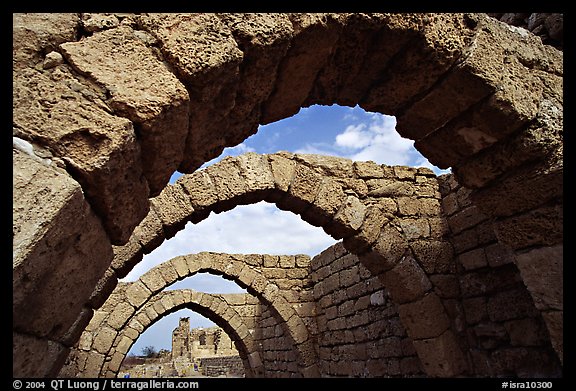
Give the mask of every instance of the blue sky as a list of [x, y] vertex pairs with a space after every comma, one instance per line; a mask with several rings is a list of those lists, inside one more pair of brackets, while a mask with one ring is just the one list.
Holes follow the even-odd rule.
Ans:
[[[366, 111], [358, 107], [335, 106], [313, 106], [301, 109], [299, 113], [289, 118], [260, 127], [258, 132], [237, 146], [225, 149], [222, 155], [207, 163], [203, 167], [213, 164], [226, 156], [235, 156], [246, 152], [269, 153], [284, 151], [330, 155], [363, 161], [371, 160], [379, 164], [430, 167], [438, 174], [449, 172], [432, 166], [413, 146], [413, 141], [401, 137], [395, 130], [396, 118]], [[306, 254], [313, 256], [336, 242], [320, 228], [311, 226], [292, 213], [280, 210], [271, 204], [261, 202], [253, 205], [241, 206], [221, 214], [212, 214], [205, 220], [195, 225], [188, 223], [185, 229], [146, 256], [123, 281], [133, 281], [152, 267], [176, 256], [205, 251], [229, 253]], [[130, 352], [140, 354], [143, 348], [151, 345], [159, 349], [171, 349], [171, 334], [181, 316], [190, 316], [191, 327], [207, 327], [214, 325], [209, 320], [189, 310], [181, 310], [159, 321], [148, 329], [135, 343]], [[239, 286], [218, 276], [199, 274], [174, 284], [167, 289], [179, 289], [188, 288], [210, 293], [227, 293], [244, 292]], [[182, 174], [176, 173], [170, 178], [172, 183]]]

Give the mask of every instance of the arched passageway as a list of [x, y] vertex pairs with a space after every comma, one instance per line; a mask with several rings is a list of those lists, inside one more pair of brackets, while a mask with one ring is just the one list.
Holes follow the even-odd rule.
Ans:
[[[562, 245], [563, 139], [562, 54], [525, 30], [513, 28], [481, 14], [283, 14], [261, 15], [175, 14], [115, 16], [109, 21], [81, 19], [79, 14], [13, 15], [13, 68], [14, 168], [13, 355], [15, 376], [46, 376], [57, 373], [70, 347], [74, 344], [103, 297], [90, 299], [97, 282], [115, 281], [109, 266], [114, 256], [110, 244], [124, 245], [149, 210], [149, 198], [159, 194], [176, 168], [190, 173], [226, 147], [237, 144], [263, 124], [289, 116], [305, 105], [340, 103], [397, 116], [399, 134], [416, 141], [416, 146], [434, 165], [453, 168], [460, 184], [474, 190], [472, 200], [494, 221], [498, 240], [514, 250], [519, 271], [545, 321], [558, 356], [562, 359], [562, 288]], [[356, 234], [359, 215], [355, 197], [345, 193], [348, 206], [340, 216], [334, 215], [336, 235]], [[432, 334], [412, 334], [427, 340], [428, 351], [452, 345], [452, 339], [442, 323]], [[439, 303], [427, 290], [428, 284], [424, 278], [410, 297], [393, 294], [399, 302], [417, 297]], [[440, 368], [428, 362], [427, 373], [450, 376], [461, 373], [463, 367]], [[219, 208], [225, 209], [234, 189], [218, 188]], [[381, 256], [364, 259], [376, 267], [387, 267]], [[405, 318], [415, 319], [415, 309], [404, 303]], [[300, 177], [304, 186], [308, 178], [306, 169]], [[184, 35], [196, 37], [185, 42], [177, 37]], [[372, 240], [358, 237], [361, 246]], [[408, 259], [409, 269], [418, 266]]]

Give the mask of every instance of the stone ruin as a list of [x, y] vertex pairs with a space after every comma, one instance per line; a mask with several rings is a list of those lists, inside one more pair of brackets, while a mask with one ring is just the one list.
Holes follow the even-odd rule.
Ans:
[[220, 327], [200, 328], [190, 329], [190, 322], [188, 317], [181, 318], [178, 326], [172, 331], [172, 351], [165, 357], [161, 357], [152, 364], [147, 363], [132, 367], [126, 367], [123, 362], [118, 373], [121, 378], [128, 373], [131, 378], [138, 377], [196, 377], [200, 375], [213, 377], [218, 376], [244, 377], [243, 368], [241, 359], [232, 341]]
[[[209, 317], [231, 336], [248, 377], [308, 377], [331, 376], [378, 377], [560, 377], [563, 364], [563, 53], [524, 28], [504, 24], [484, 14], [13, 14], [13, 377], [76, 377], [115, 376], [134, 341], [154, 322], [184, 307]], [[280, 153], [266, 155], [246, 154], [197, 170], [203, 164], [257, 131], [258, 126], [291, 116], [301, 108], [316, 104], [359, 105], [362, 109], [396, 116], [398, 134], [415, 141], [416, 148], [437, 167], [451, 167], [453, 174], [439, 177], [428, 169], [381, 165], [323, 156]], [[200, 253], [177, 257], [157, 266], [132, 283], [118, 282], [146, 255], [186, 226], [231, 209], [264, 200], [298, 215], [341, 242], [316, 256]], [[187, 290], [164, 291], [171, 283], [199, 272], [213, 272], [235, 281], [249, 292], [241, 295], [215, 295]], [[185, 174], [175, 184], [167, 184], [175, 169]]]

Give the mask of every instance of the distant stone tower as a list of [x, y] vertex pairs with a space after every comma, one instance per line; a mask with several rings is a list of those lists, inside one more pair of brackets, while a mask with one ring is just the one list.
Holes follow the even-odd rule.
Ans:
[[190, 347], [190, 322], [189, 317], [183, 317], [179, 319], [179, 326], [173, 330], [172, 337], [172, 358], [181, 357], [189, 357]]

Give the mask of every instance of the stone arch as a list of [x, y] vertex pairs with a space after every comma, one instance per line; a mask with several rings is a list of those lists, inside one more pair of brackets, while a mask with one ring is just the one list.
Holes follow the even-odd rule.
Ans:
[[[128, 318], [126, 324], [117, 335], [112, 345], [113, 346], [105, 358], [104, 365], [99, 373], [99, 377], [117, 375], [119, 368], [118, 361], [121, 363], [135, 341], [146, 329], [162, 318], [183, 308], [187, 308], [207, 317], [223, 329], [231, 337], [239, 352], [244, 364], [246, 377], [258, 377], [263, 373], [262, 360], [248, 328], [244, 323], [241, 316], [226, 301], [226, 295], [220, 295], [208, 294], [191, 290], [160, 291], [149, 301]], [[148, 317], [156, 312], [157, 317], [153, 319]]]
[[[204, 252], [174, 258], [154, 267], [140, 277], [137, 281], [130, 283], [123, 283], [116, 288], [109, 297], [104, 306], [112, 308], [106, 322], [110, 323], [112, 329], [120, 329], [125, 327], [130, 317], [166, 288], [175, 282], [202, 272], [206, 272], [220, 275], [235, 282], [246, 289], [270, 308], [277, 316], [278, 322], [285, 330], [286, 334], [293, 342], [293, 346], [298, 359], [299, 368], [303, 376], [318, 376], [317, 359], [308, 328], [279, 288], [259, 271], [259, 267], [269, 260], [264, 256], [255, 254], [247, 255], [234, 255]], [[310, 257], [305, 256], [288, 256], [284, 258], [292, 258], [291, 265], [308, 266]], [[91, 323], [88, 328], [95, 329], [95, 324]], [[100, 323], [100, 318], [95, 321]]]
[[[250, 153], [235, 157], [229, 157], [203, 170], [182, 176], [174, 185], [169, 185], [152, 201], [149, 214], [137, 228], [127, 246], [115, 249], [117, 255], [112, 266], [118, 275], [123, 275], [140, 260], [143, 254], [152, 250], [185, 226], [188, 221], [196, 223], [206, 218], [212, 211], [219, 213], [239, 205], [264, 201], [273, 202], [282, 209], [298, 214], [306, 222], [319, 227], [336, 239], [342, 239], [347, 250], [359, 256], [361, 261], [375, 274], [381, 274], [396, 303], [400, 305], [400, 313], [410, 336], [421, 343], [415, 343], [423, 364], [430, 375], [443, 376], [464, 372], [466, 368], [465, 360], [450, 328], [450, 320], [439, 297], [433, 291], [433, 284], [427, 276], [425, 266], [453, 262], [449, 245], [444, 238], [447, 231], [446, 223], [441, 216], [437, 178], [431, 170], [423, 168], [391, 167], [368, 162], [355, 162], [342, 158], [284, 153], [265, 155]], [[450, 361], [439, 366], [436, 358], [439, 351], [443, 361]], [[443, 267], [453, 271], [454, 267]]]
[[[75, 351], [72, 358], [60, 375], [79, 377], [116, 377], [121, 364], [133, 344], [146, 329], [165, 316], [184, 308], [188, 308], [205, 316], [224, 329], [234, 342], [244, 363], [246, 377], [260, 376], [262, 372], [262, 360], [249, 330], [243, 320], [234, 307], [229, 304], [229, 297], [236, 294], [225, 294], [215, 295], [186, 289], [180, 290], [158, 292], [148, 301], [134, 312], [117, 312], [114, 318], [100, 319], [97, 325], [93, 323], [80, 339], [80, 350]], [[123, 322], [123, 326], [118, 328], [117, 322]], [[84, 363], [79, 365], [78, 361]]]
[[[15, 375], [51, 374], [53, 369], [26, 361], [26, 349], [50, 353], [58, 363], [99, 301], [82, 307], [112, 258], [108, 243], [123, 245], [147, 212], [149, 196], [157, 196], [176, 167], [190, 173], [225, 147], [235, 145], [256, 130], [258, 124], [285, 118], [307, 104], [360, 104], [363, 108], [397, 116], [399, 134], [414, 140], [418, 149], [432, 162], [441, 167], [452, 166], [461, 184], [475, 190], [473, 200], [495, 220], [499, 239], [517, 252], [517, 264], [533, 296], [541, 299], [540, 283], [533, 273], [554, 266], [554, 273], [542, 273], [548, 286], [561, 286], [562, 228], [562, 163], [563, 74], [562, 53], [545, 45], [529, 32], [500, 23], [484, 14], [406, 14], [134, 15], [109, 23], [89, 22], [74, 14], [48, 16], [14, 15], [14, 117], [16, 165], [18, 173], [14, 225], [21, 226], [38, 198], [47, 203], [33, 217], [40, 221], [28, 232], [15, 234], [14, 286], [18, 290], [14, 304]], [[560, 358], [562, 350], [562, 296], [558, 294], [539, 300]], [[87, 254], [93, 273], [83, 274], [71, 260], [57, 265], [55, 275], [77, 275], [74, 284], [63, 284], [57, 279], [45, 280], [45, 273], [36, 272], [51, 259], [74, 259], [76, 253]], [[51, 194], [60, 191], [52, 179], [36, 187], [26, 187], [35, 178], [57, 177], [66, 184], [64, 197], [18, 197], [27, 194]], [[25, 308], [43, 308], [40, 321], [30, 322]], [[94, 35], [76, 41], [84, 23]], [[52, 49], [62, 53], [64, 61], [44, 57]], [[71, 308], [67, 314], [51, 318], [62, 307]], [[87, 251], [99, 242], [106, 251]], [[48, 93], [55, 98], [48, 104], [41, 104]], [[70, 232], [62, 233], [55, 223], [69, 227]], [[45, 60], [43, 72], [32, 70]], [[180, 35], [197, 38], [183, 43]], [[66, 163], [70, 174], [60, 169]], [[141, 76], [136, 84], [132, 74]]]

